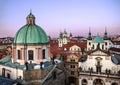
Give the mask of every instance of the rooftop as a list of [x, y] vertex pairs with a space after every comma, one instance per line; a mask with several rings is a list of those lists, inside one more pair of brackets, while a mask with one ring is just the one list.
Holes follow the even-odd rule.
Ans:
[[103, 43], [105, 41], [99, 36], [100, 35], [96, 36], [93, 40], [94, 43]]

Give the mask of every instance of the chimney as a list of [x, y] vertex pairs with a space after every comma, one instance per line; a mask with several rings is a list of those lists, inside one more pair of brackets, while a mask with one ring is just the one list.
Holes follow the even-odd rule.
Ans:
[[25, 62], [26, 70], [28, 70], [28, 62]]
[[55, 62], [54, 61], [55, 57], [53, 55], [53, 59], [52, 63], [54, 66]]
[[44, 69], [42, 68], [43, 62], [40, 62], [40, 69]]

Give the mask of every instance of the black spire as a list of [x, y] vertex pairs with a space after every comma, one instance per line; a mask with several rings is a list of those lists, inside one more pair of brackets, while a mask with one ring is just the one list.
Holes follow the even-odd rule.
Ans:
[[91, 33], [90, 26], [89, 28], [88, 39], [88, 40], [92, 40]]
[[108, 40], [109, 39], [107, 33], [107, 28], [105, 26], [104, 38], [104, 40]]

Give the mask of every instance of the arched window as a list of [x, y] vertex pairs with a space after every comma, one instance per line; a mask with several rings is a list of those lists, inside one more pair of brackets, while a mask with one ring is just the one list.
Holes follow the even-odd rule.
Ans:
[[2, 68], [2, 76], [5, 77], [5, 68]]
[[102, 63], [102, 58], [101, 57], [97, 57], [96, 60], [96, 72], [102, 73], [101, 72], [102, 68], [102, 64], [101, 61]]
[[45, 59], [45, 49], [43, 49], [42, 52], [42, 58]]
[[33, 60], [34, 55], [33, 50], [29, 50], [28, 53], [28, 58], [29, 60]]
[[89, 45], [91, 45], [91, 42], [89, 42]]
[[93, 81], [93, 85], [105, 85], [103, 80], [101, 79], [96, 79]]
[[92, 49], [94, 49], [94, 45], [93, 43]]
[[7, 78], [9, 78], [10, 80], [11, 76], [10, 73], [7, 73]]
[[104, 45], [102, 45], [102, 50], [104, 50]]
[[18, 58], [19, 60], [20, 58], [20, 50], [17, 50]]
[[117, 85], [119, 84], [115, 82], [110, 85]]
[[81, 83], [83, 84], [81, 85], [87, 85], [87, 80], [85, 79], [83, 79]]

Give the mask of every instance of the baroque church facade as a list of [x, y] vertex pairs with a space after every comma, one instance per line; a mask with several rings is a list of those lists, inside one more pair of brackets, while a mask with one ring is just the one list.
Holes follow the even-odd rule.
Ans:
[[81, 58], [80, 62], [79, 63], [79, 85], [120, 85], [120, 64], [118, 64], [115, 58], [110, 54], [108, 50], [110, 46], [108, 45], [110, 45], [110, 41], [108, 37], [107, 38], [107, 33], [105, 30], [104, 37], [102, 38], [98, 35], [94, 38], [91, 37], [91, 32], [89, 32], [89, 34], [87, 42], [87, 58]]

